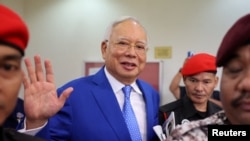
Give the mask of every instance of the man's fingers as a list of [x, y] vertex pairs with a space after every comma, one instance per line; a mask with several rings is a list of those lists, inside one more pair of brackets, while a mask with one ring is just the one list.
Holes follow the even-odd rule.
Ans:
[[59, 100], [62, 106], [63, 106], [65, 102], [70, 95], [73, 91], [73, 87], [70, 87], [68, 88], [62, 92], [62, 93], [59, 98]]
[[28, 88], [29, 84], [29, 81], [25, 73], [23, 72], [25, 71], [22, 71], [23, 77], [23, 85], [25, 89]]
[[29, 58], [25, 58], [24, 60], [28, 74], [31, 84], [32, 83], [37, 81], [37, 79], [34, 68], [33, 67], [30, 59]]
[[46, 80], [49, 82], [54, 83], [54, 75], [51, 62], [49, 60], [45, 60], [44, 65], [45, 63], [46, 76]]
[[41, 61], [41, 57], [39, 55], [35, 55], [34, 57], [35, 67], [35, 71], [37, 79], [37, 81], [44, 81], [44, 74]]

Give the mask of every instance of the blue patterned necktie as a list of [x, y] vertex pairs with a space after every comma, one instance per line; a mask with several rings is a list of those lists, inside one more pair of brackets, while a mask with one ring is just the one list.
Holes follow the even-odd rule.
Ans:
[[125, 99], [123, 109], [123, 115], [129, 131], [132, 141], [141, 141], [141, 136], [137, 121], [131, 104], [130, 101], [130, 95], [132, 88], [130, 85], [126, 85], [126, 86], [122, 88], [123, 92], [125, 95]]

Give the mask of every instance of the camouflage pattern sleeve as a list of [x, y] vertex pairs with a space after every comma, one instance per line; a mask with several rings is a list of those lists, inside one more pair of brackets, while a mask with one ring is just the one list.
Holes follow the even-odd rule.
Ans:
[[208, 139], [208, 125], [216, 124], [220, 125], [225, 124], [226, 119], [224, 111], [220, 111], [209, 117], [202, 120], [191, 121], [191, 122], [180, 125], [177, 125], [175, 129], [169, 134], [171, 135], [167, 137], [166, 141], [207, 141]]

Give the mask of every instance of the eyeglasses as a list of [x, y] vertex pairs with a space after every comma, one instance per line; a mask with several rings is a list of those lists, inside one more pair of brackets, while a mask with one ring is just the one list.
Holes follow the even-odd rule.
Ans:
[[[120, 40], [115, 42], [114, 43], [115, 47], [120, 50], [122, 51], [126, 51], [131, 48], [134, 47], [135, 52], [141, 55], [147, 54], [146, 53], [148, 49], [147, 45], [146, 44], [142, 42], [132, 43], [130, 41], [126, 40]], [[105, 41], [108, 42], [108, 41], [109, 40]]]

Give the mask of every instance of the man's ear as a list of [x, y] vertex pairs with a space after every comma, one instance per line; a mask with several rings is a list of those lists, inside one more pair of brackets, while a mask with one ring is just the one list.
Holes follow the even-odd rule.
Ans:
[[217, 75], [215, 79], [216, 83], [216, 87], [217, 86], [219, 81], [219, 77]]
[[107, 43], [108, 44], [106, 40], [104, 41], [102, 41], [101, 46], [102, 58], [105, 60], [106, 53], [107, 49], [106, 51], [107, 47]]

